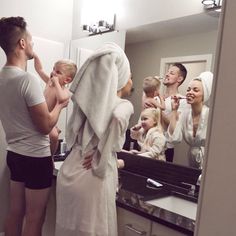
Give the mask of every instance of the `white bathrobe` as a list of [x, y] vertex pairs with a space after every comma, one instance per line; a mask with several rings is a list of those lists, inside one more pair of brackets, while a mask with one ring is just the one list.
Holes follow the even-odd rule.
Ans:
[[199, 168], [201, 169], [203, 164], [204, 152], [207, 128], [208, 121], [209, 109], [208, 107], [204, 105], [202, 109], [201, 115], [197, 131], [195, 137], [193, 137], [193, 130], [192, 109], [190, 108], [185, 110], [181, 115], [177, 123], [173, 134], [171, 136], [169, 132], [167, 132], [167, 137], [169, 141], [174, 143], [175, 144], [181, 142], [183, 138], [189, 146], [188, 156], [189, 164], [192, 167]]
[[204, 153], [206, 136], [208, 120], [209, 112], [209, 103], [211, 92], [213, 80], [213, 74], [208, 71], [205, 72], [201, 73], [198, 77], [194, 79], [200, 80], [202, 82], [203, 90], [203, 105], [196, 135], [197, 136], [193, 137], [193, 127], [192, 112], [192, 108], [189, 108], [182, 112], [179, 119], [177, 123], [173, 134], [171, 135], [168, 129], [167, 138], [170, 142], [177, 143], [181, 142], [183, 137], [189, 147], [188, 155], [189, 165], [193, 167], [202, 169], [203, 165]]
[[141, 155], [144, 156], [158, 160], [166, 161], [165, 155], [164, 151], [165, 153], [166, 138], [161, 130], [157, 127], [154, 127], [149, 129], [147, 133], [145, 133], [142, 127], [140, 130], [136, 131], [132, 129], [131, 130], [131, 138], [137, 140], [139, 145], [140, 145], [141, 149], [140, 153], [137, 155]]
[[[72, 98], [74, 103], [73, 112], [68, 124], [67, 133], [67, 141], [72, 150], [62, 166], [57, 177], [57, 204], [56, 227], [56, 236], [117, 236], [116, 206], [115, 198], [118, 181], [116, 152], [121, 150], [125, 139], [125, 132], [127, 128], [129, 119], [133, 111], [133, 106], [129, 101], [116, 97], [116, 92], [126, 84], [129, 77], [130, 70], [128, 61], [124, 53], [117, 45], [111, 44], [107, 44], [103, 47], [96, 51], [84, 64], [72, 84], [71, 89], [74, 94]], [[82, 164], [85, 156], [93, 155], [92, 169], [87, 170], [83, 168]]]

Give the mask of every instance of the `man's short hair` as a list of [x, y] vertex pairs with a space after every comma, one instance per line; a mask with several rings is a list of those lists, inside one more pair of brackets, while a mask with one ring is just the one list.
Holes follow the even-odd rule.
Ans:
[[0, 45], [6, 54], [6, 55], [13, 51], [16, 47], [16, 46], [19, 41], [26, 33], [27, 32], [26, 28], [27, 24], [23, 17], [18, 16], [16, 17], [4, 17], [0, 19]]
[[183, 79], [179, 85], [181, 85], [184, 81], [186, 78], [187, 74], [187, 70], [185, 66], [183, 64], [179, 63], [175, 63], [171, 66], [174, 66], [178, 68], [180, 72], [180, 74], [183, 78]]

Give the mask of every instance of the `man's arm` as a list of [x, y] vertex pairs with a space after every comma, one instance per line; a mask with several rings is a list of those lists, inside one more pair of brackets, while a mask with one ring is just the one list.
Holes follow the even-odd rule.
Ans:
[[69, 100], [66, 101], [62, 103], [57, 103], [54, 108], [50, 113], [49, 111], [46, 102], [41, 103], [34, 106], [28, 107], [32, 120], [34, 124], [40, 133], [45, 134], [49, 134], [52, 129], [56, 124], [58, 120], [61, 110], [68, 105]]

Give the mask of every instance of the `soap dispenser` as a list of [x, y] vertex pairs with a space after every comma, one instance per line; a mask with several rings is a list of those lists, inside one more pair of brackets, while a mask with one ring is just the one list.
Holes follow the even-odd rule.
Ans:
[[65, 137], [62, 142], [60, 144], [60, 155], [62, 155], [62, 156], [66, 154], [67, 148], [67, 147], [65, 139]]

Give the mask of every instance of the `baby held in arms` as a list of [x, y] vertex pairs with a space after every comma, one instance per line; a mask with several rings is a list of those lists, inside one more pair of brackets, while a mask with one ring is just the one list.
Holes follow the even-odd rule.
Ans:
[[143, 110], [150, 107], [154, 107], [161, 110], [165, 110], [165, 102], [163, 96], [160, 95], [160, 88], [161, 84], [160, 77], [158, 76], [147, 76], [149, 77], [145, 77], [143, 81], [143, 87], [142, 106], [142, 110]]
[[166, 160], [164, 152], [165, 152], [166, 139], [163, 133], [163, 131], [160, 120], [160, 109], [152, 108], [147, 108], [142, 111], [141, 116], [141, 123], [136, 124], [136, 125], [131, 128], [131, 138], [137, 140], [141, 148], [141, 151], [133, 150], [129, 151], [132, 153], [144, 156], [158, 160], [162, 160], [164, 161]]
[[[55, 106], [57, 102], [65, 101], [70, 99], [71, 94], [69, 89], [65, 86], [72, 82], [76, 74], [77, 70], [77, 66], [73, 61], [69, 60], [65, 60], [65, 59], [57, 61], [54, 65], [52, 72], [48, 75], [44, 70], [41, 62], [39, 58], [35, 52], [34, 55], [34, 65], [37, 72], [41, 78], [46, 84], [44, 94], [49, 111], [52, 111]], [[50, 142], [51, 153], [52, 155], [56, 152], [58, 145], [58, 140], [60, 131], [56, 125], [49, 134]]]

